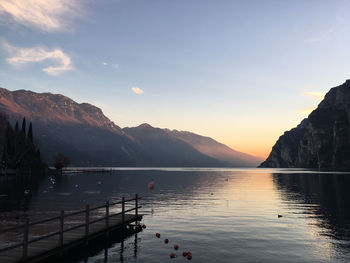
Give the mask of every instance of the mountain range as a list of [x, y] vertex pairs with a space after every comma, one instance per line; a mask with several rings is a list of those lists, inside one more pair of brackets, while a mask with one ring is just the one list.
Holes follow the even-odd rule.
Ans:
[[236, 151], [210, 138], [189, 132], [156, 128], [148, 124], [142, 124], [136, 127], [128, 128], [121, 128], [104, 115], [101, 109], [88, 103], [78, 103], [67, 97], [59, 94], [43, 93], [37, 93], [25, 90], [10, 91], [0, 87], [0, 111], [5, 113], [12, 123], [24, 117], [33, 123], [33, 128], [35, 141], [40, 149], [43, 160], [50, 164], [54, 155], [60, 152], [68, 156], [72, 166], [163, 166], [168, 167], [172, 166], [215, 167], [227, 166], [232, 167], [253, 167], [259, 164], [262, 160], [256, 157]]
[[300, 168], [310, 168], [340, 170], [350, 170], [350, 79], [343, 84], [333, 88], [328, 92], [315, 110], [295, 128], [286, 132], [281, 136], [273, 147], [271, 152], [267, 159], [259, 167], [277, 167]]

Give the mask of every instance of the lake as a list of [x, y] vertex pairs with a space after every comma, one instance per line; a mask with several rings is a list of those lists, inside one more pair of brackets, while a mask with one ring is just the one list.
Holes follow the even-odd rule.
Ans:
[[[71, 211], [84, 208], [86, 204], [95, 205], [103, 204], [107, 200], [119, 200], [122, 196], [133, 197], [136, 193], [142, 196], [140, 213], [144, 214], [143, 222], [148, 227], [136, 236], [127, 237], [123, 242], [116, 243], [106, 250], [85, 258], [80, 262], [170, 262], [169, 254], [175, 250], [171, 248], [175, 243], [179, 245], [178, 257], [172, 260], [179, 262], [188, 261], [181, 254], [183, 250], [190, 250], [194, 256], [191, 262], [350, 262], [350, 174], [326, 172], [322, 173], [304, 170], [272, 169], [248, 169], [144, 168], [119, 168], [112, 171], [104, 174], [91, 172], [66, 174], [61, 177], [39, 177], [34, 180], [24, 176], [0, 178], [0, 227], [5, 228], [22, 222], [27, 218], [35, 220], [56, 216], [61, 209]], [[154, 181], [154, 190], [149, 190], [147, 184]], [[169, 245], [163, 242], [163, 238], [169, 238]], [[159, 239], [155, 236], [156, 231], [162, 235]], [[0, 237], [2, 243], [6, 237]]]

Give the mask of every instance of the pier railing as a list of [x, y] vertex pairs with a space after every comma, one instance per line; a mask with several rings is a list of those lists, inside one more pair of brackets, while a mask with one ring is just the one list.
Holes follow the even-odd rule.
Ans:
[[[121, 215], [123, 226], [125, 223], [125, 214], [134, 211], [136, 219], [139, 215], [137, 210], [142, 207], [138, 205], [141, 198], [136, 194], [134, 198], [126, 199], [123, 196], [121, 201], [113, 202], [108, 201], [103, 205], [91, 207], [87, 204], [85, 209], [68, 213], [63, 210], [61, 210], [58, 216], [33, 222], [31, 222], [27, 218], [25, 223], [17, 226], [1, 230], [0, 231], [0, 235], [5, 233], [22, 231], [23, 236], [23, 240], [14, 244], [9, 245], [0, 249], [0, 253], [6, 251], [22, 247], [22, 258], [26, 258], [28, 254], [28, 245], [54, 236], [58, 236], [58, 240], [57, 247], [62, 247], [64, 243], [64, 234], [73, 230], [80, 228], [85, 228], [85, 236], [88, 237], [90, 233], [90, 226], [95, 223], [102, 221], [105, 221], [105, 229], [110, 228], [110, 218]], [[41, 224], [48, 223], [51, 222], [56, 222], [58, 229], [55, 231], [36, 237], [30, 238], [30, 229]], [[85, 218], [84, 222], [70, 227], [65, 227], [66, 217], [80, 216], [86, 217]], [[114, 213], [110, 210], [115, 207], [121, 204], [121, 212]], [[105, 213], [100, 213], [94, 216], [91, 216], [91, 212], [95, 211], [105, 209]], [[129, 209], [125, 209], [126, 205], [131, 202], [135, 203], [133, 207]]]

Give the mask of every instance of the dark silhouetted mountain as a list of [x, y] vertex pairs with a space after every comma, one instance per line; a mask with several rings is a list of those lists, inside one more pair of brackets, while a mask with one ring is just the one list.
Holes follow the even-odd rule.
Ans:
[[256, 166], [261, 163], [262, 159], [240, 152], [236, 151], [221, 143], [220, 143], [209, 137], [205, 137], [200, 135], [185, 131], [181, 131], [173, 130], [174, 131], [167, 130], [168, 133], [173, 136], [184, 141], [203, 154], [222, 161], [227, 164], [232, 166], [249, 167]]
[[198, 166], [202, 167], [231, 166], [255, 166], [257, 161], [254, 157], [237, 152], [209, 138], [190, 133], [155, 128], [147, 124], [132, 128], [126, 128], [122, 129], [107, 118], [100, 109], [92, 105], [85, 103], [80, 104], [62, 95], [47, 93], [37, 93], [25, 90], [11, 91], [0, 89], [0, 110], [8, 116], [12, 122], [24, 117], [35, 125], [34, 136], [44, 161], [51, 164], [53, 156], [58, 153], [62, 153], [69, 157], [72, 166]]
[[295, 128], [286, 132], [281, 136], [273, 147], [269, 157], [259, 167], [280, 167], [303, 168], [308, 168], [350, 170], [350, 79], [343, 84], [333, 88], [327, 93], [324, 99], [312, 113]]
[[184, 141], [173, 136], [163, 129], [153, 127], [148, 124], [141, 124], [140, 126], [132, 128], [124, 128], [123, 130], [134, 138], [138, 144], [139, 154], [142, 158], [138, 164], [141, 165], [145, 165], [151, 163], [156, 166], [203, 166], [204, 163], [207, 166], [220, 166], [226, 164], [201, 153]]

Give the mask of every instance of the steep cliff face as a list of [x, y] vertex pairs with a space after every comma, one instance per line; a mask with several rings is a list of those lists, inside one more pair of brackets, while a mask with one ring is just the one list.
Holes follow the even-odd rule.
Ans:
[[324, 99], [312, 113], [295, 128], [286, 132], [281, 136], [273, 147], [269, 157], [259, 167], [273, 167], [306, 168], [331, 169], [350, 170], [350, 79], [343, 84], [331, 89], [326, 95]]

